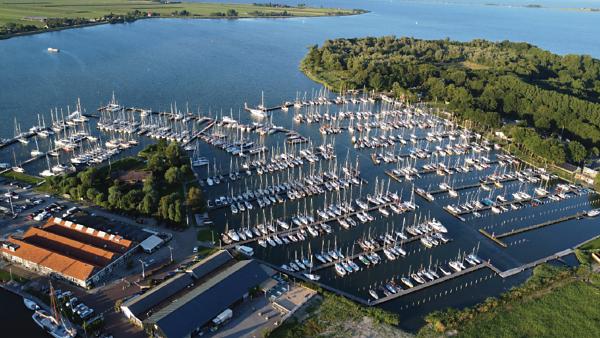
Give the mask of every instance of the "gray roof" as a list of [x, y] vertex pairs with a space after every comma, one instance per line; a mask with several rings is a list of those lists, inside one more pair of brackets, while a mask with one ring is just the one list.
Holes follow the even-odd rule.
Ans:
[[221, 266], [233, 259], [230, 253], [226, 250], [221, 250], [217, 252], [190, 266], [186, 271], [192, 274], [196, 279], [200, 279], [207, 275]]
[[146, 324], [154, 325], [160, 329], [164, 337], [173, 338], [178, 338], [187, 336], [196, 329], [204, 326], [232, 304], [241, 299], [251, 288], [260, 284], [272, 276], [273, 270], [260, 264], [253, 260], [239, 261], [174, 302], [157, 312], [145, 321]]
[[163, 241], [160, 237], [159, 237], [155, 235], [151, 235], [143, 241], [140, 244], [143, 250], [147, 251], [151, 251], [152, 250], [157, 246], [164, 242]]
[[144, 314], [149, 310], [188, 286], [193, 283], [192, 277], [186, 273], [182, 273], [176, 275], [141, 295], [135, 297], [123, 302], [122, 306], [127, 307], [132, 314], [137, 318], [140, 319], [140, 315]]

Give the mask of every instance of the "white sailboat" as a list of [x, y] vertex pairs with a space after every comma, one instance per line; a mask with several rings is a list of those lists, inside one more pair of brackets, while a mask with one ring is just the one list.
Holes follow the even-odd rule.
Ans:
[[245, 109], [249, 111], [253, 116], [260, 118], [265, 118], [267, 115], [266, 108], [264, 104], [264, 92], [263, 90], [261, 97], [261, 104], [256, 108], [252, 108], [247, 105], [247, 103], [245, 103]]
[[39, 156], [43, 154], [44, 153], [39, 150], [38, 140], [37, 142], [37, 136], [34, 137], [35, 145], [35, 149], [31, 150], [30, 154], [31, 154], [32, 158], [33, 157]]

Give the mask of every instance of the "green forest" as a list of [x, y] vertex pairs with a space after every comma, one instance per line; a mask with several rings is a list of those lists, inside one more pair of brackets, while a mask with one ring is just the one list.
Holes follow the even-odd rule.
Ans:
[[328, 40], [321, 46], [311, 46], [301, 65], [301, 69], [309, 76], [335, 90], [366, 89], [391, 92], [397, 96], [414, 100], [421, 99], [442, 105], [459, 117], [472, 122], [481, 130], [495, 130], [507, 122], [521, 121], [508, 130], [529, 152], [536, 153], [554, 163], [561, 163], [566, 160], [578, 165], [586, 156], [597, 155], [600, 138], [600, 60], [584, 55], [557, 55], [526, 43], [504, 42], [492, 42], [481, 40], [461, 42], [447, 40], [423, 40], [404, 37], [400, 38], [389, 36], [377, 38], [344, 39]]
[[72, 199], [89, 201], [105, 208], [135, 215], [153, 216], [177, 227], [185, 227], [186, 207], [192, 212], [202, 211], [205, 203], [200, 188], [196, 186], [188, 157], [176, 142], [168, 143], [160, 140], [158, 143], [150, 146], [140, 152], [138, 157], [128, 157], [99, 168], [91, 167], [77, 173], [48, 178], [48, 187], [54, 192], [67, 195]]

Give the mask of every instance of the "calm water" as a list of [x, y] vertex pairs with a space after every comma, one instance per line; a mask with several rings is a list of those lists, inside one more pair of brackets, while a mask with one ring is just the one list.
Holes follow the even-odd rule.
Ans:
[[[449, 37], [456, 40], [484, 39], [526, 41], [560, 54], [583, 53], [600, 57], [598, 13], [566, 11], [558, 8], [583, 7], [600, 7], [599, 1], [536, 1], [550, 9], [530, 9], [514, 7], [519, 1], [502, 2], [503, 6], [484, 6], [487, 1], [423, 2], [399, 1], [307, 1], [310, 5], [361, 8], [371, 10], [370, 14], [348, 17], [303, 19], [185, 20], [168, 19], [146, 20], [130, 24], [108, 25], [36, 35], [0, 41], [0, 117], [0, 137], [13, 137], [15, 117], [25, 131], [37, 120], [36, 114], [47, 114], [51, 108], [73, 106], [78, 96], [89, 113], [107, 101], [113, 90], [124, 105], [166, 110], [176, 101], [181, 108], [188, 102], [191, 110], [219, 112], [233, 110], [235, 116], [245, 101], [256, 105], [263, 89], [268, 106], [294, 98], [297, 92], [309, 92], [319, 87], [298, 71], [298, 64], [309, 46], [331, 38], [391, 35], [433, 39]], [[534, 214], [526, 209], [504, 215], [490, 216], [467, 223], [459, 223], [440, 210], [444, 200], [437, 202], [431, 213], [448, 225], [455, 241], [436, 250], [433, 259], [449, 259], [460, 250], [470, 250], [480, 242], [482, 252], [503, 270], [566, 248], [597, 232], [588, 222], [569, 222], [557, 225], [552, 231], [513, 237], [509, 249], [502, 251], [481, 238], [476, 232], [481, 226], [497, 232], [509, 230], [513, 227], [540, 222], [540, 218], [573, 213], [569, 206], [580, 207], [587, 202], [585, 196], [564, 202], [558, 211], [552, 204], [539, 207]], [[517, 276], [513, 281], [487, 277], [490, 272], [481, 272], [403, 299], [384, 306], [402, 313], [405, 327], [416, 328], [421, 314], [441, 307], [468, 305], [505, 289], [527, 276]], [[429, 255], [417, 254], [400, 265], [387, 264], [342, 280], [332, 276], [324, 276], [334, 285], [350, 292], [361, 293], [373, 280], [381, 281], [391, 274], [403, 274], [410, 267], [429, 263]], [[0, 162], [12, 161], [12, 148], [20, 159], [26, 158], [32, 146], [31, 141], [28, 146], [15, 145], [0, 151]], [[0, 323], [29, 324], [30, 319], [20, 320], [24, 315], [15, 311], [1, 316]], [[277, 116], [276, 123], [292, 127], [290, 114]], [[478, 280], [476, 289], [457, 289], [469, 280]], [[369, 181], [382, 172], [383, 166], [374, 171], [364, 170]], [[425, 187], [439, 183], [434, 177], [418, 183]], [[340, 153], [349, 142], [347, 136], [340, 136]], [[61, 48], [60, 54], [47, 54], [46, 47]], [[10, 304], [12, 300], [0, 293], [2, 304]], [[457, 288], [451, 295], [435, 296], [452, 288]], [[311, 134], [310, 127], [299, 126], [301, 132]], [[282, 262], [294, 253], [289, 251], [281, 255]], [[226, 170], [228, 159], [215, 152], [214, 157], [223, 158]], [[213, 156], [211, 147], [202, 146], [209, 156]], [[368, 168], [369, 161], [362, 158], [363, 168]], [[406, 188], [402, 183], [396, 189]]]
[[31, 316], [33, 312], [25, 307], [23, 303], [22, 297], [16, 295], [3, 289], [0, 289], [0, 297], [2, 306], [0, 306], [0, 321], [3, 331], [2, 336], [7, 338], [20, 337], [52, 337], [47, 334], [33, 322]]

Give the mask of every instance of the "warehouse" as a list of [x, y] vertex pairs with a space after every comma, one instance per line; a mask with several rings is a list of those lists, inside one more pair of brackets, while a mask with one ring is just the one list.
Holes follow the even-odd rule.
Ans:
[[133, 323], [138, 326], [143, 326], [142, 321], [151, 315], [154, 308], [160, 308], [161, 304], [168, 302], [175, 296], [200, 279], [206, 276], [233, 259], [227, 250], [221, 250], [192, 265], [185, 273], [179, 273], [166, 281], [156, 286], [143, 294], [133, 297], [122, 303], [120, 307], [124, 315]]
[[206, 329], [213, 319], [225, 310], [245, 300], [250, 294], [251, 290], [270, 280], [275, 271], [253, 260], [244, 260], [231, 265], [170, 304], [156, 312], [144, 321], [144, 326], [156, 336], [168, 338], [180, 338], [195, 335]]
[[0, 250], [4, 258], [39, 274], [55, 276], [66, 280], [85, 288], [89, 288], [96, 284], [118, 264], [122, 263], [135, 249], [133, 242], [124, 238], [58, 218], [50, 218], [46, 224], [41, 227], [31, 227], [22, 235], [9, 237], [7, 241], [3, 242]]

